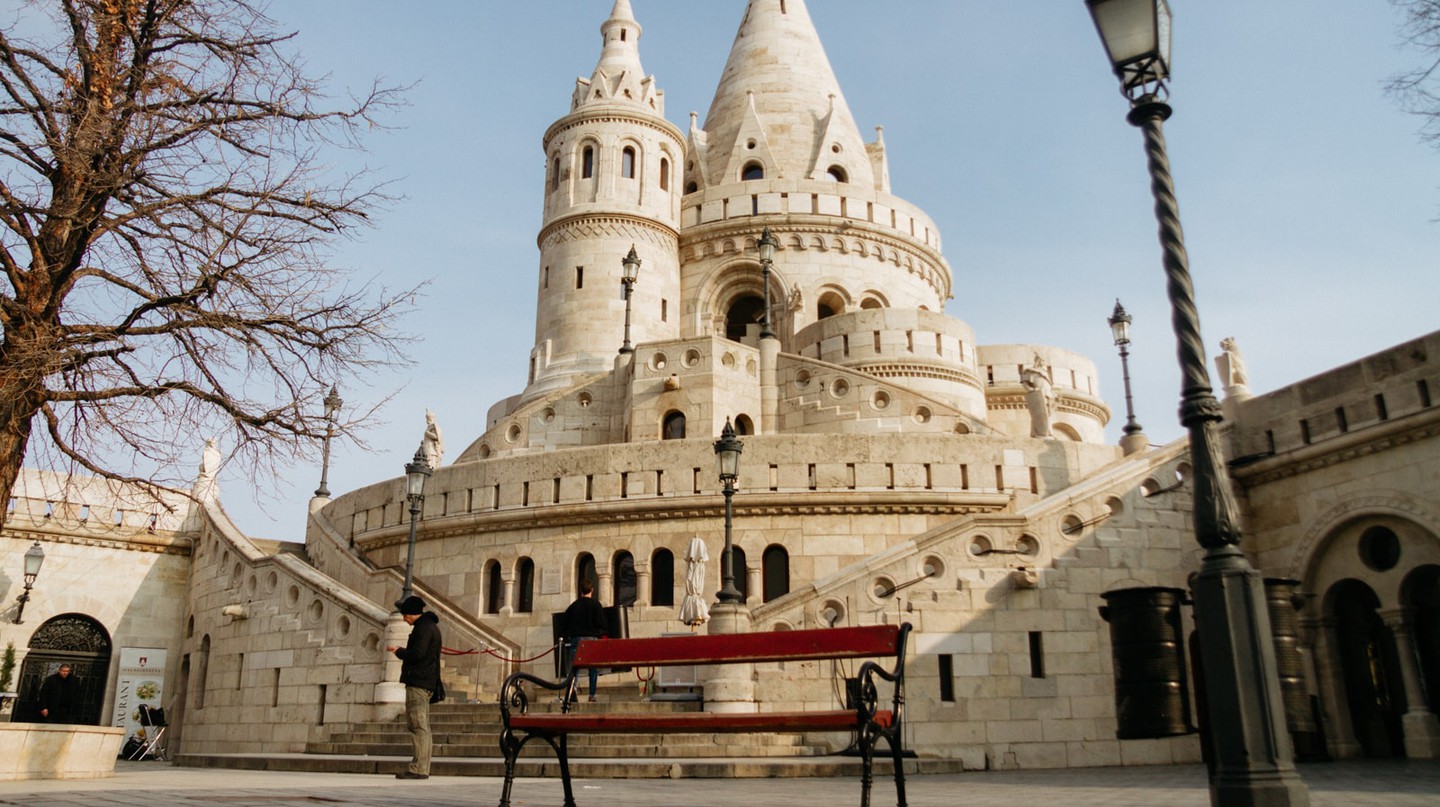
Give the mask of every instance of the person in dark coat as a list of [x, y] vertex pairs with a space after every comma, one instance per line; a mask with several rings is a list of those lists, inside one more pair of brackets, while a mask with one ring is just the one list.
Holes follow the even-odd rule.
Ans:
[[72, 674], [71, 664], [62, 664], [56, 672], [46, 678], [41, 687], [39, 696], [40, 714], [44, 721], [50, 723], [73, 723], [75, 706], [78, 695], [77, 683]]
[[[582, 641], [592, 638], [604, 638], [607, 633], [607, 622], [602, 605], [594, 598], [594, 585], [589, 579], [583, 579], [580, 584], [580, 596], [567, 608], [562, 619], [568, 656], [571, 660]], [[596, 692], [599, 670], [591, 666], [588, 670], [588, 700], [592, 702], [596, 701]]]
[[398, 604], [403, 619], [412, 629], [405, 647], [389, 646], [386, 651], [393, 652], [402, 662], [400, 681], [406, 688], [406, 709], [407, 725], [412, 736], [413, 758], [406, 770], [396, 774], [397, 779], [428, 779], [430, 770], [432, 750], [432, 738], [429, 723], [429, 707], [433, 697], [441, 689], [440, 674], [441, 636], [436, 614], [425, 610], [425, 601], [417, 596], [410, 596]]

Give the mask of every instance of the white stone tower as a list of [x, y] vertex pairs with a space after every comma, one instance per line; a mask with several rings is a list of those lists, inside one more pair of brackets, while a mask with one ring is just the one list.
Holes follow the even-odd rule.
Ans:
[[541, 251], [536, 334], [523, 401], [567, 386], [577, 378], [611, 369], [623, 337], [624, 309], [620, 281], [622, 260], [633, 244], [643, 263], [632, 297], [632, 341], [643, 342], [678, 337], [680, 284], [677, 253], [684, 139], [680, 130], [664, 118], [663, 93], [642, 69], [637, 45], [642, 29], [633, 16], [629, 0], [617, 0], [609, 17], [602, 25], [603, 50], [592, 77], [577, 79], [570, 112], [551, 126], [542, 139], [547, 162], [543, 226], [537, 239]]

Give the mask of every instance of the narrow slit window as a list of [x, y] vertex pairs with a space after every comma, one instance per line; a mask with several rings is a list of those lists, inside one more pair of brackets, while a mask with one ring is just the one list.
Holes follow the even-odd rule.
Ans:
[[595, 164], [594, 153], [593, 147], [587, 146], [583, 149], [582, 158], [582, 178], [589, 179], [593, 177]]
[[627, 147], [622, 150], [621, 169], [621, 174], [622, 178], [631, 179], [635, 178], [635, 167], [636, 153], [634, 147]]
[[1031, 672], [1031, 677], [1039, 679], [1046, 677], [1043, 647], [1043, 634], [1038, 631], [1030, 631], [1029, 636], [1029, 649]]

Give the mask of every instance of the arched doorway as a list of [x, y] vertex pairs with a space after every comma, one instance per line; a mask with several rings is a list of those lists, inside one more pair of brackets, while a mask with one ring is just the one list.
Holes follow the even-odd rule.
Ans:
[[33, 634], [21, 668], [17, 700], [12, 718], [12, 722], [43, 722], [39, 714], [39, 693], [44, 680], [64, 664], [70, 664], [75, 681], [77, 702], [74, 706], [74, 719], [77, 724], [100, 725], [113, 647], [107, 630], [93, 618], [80, 614], [64, 614], [47, 620]]
[[1402, 600], [1411, 608], [1412, 620], [1411, 634], [1415, 652], [1419, 665], [1423, 690], [1428, 696], [1429, 711], [1440, 715], [1440, 566], [1426, 565], [1414, 570], [1408, 575], [1402, 588]]
[[741, 297], [731, 304], [726, 315], [726, 338], [738, 342], [743, 342], [747, 335], [749, 328], [753, 327], [757, 328], [763, 317], [764, 301], [759, 295], [747, 295]]
[[1400, 716], [1405, 712], [1403, 685], [1394, 640], [1378, 612], [1380, 601], [1371, 587], [1357, 580], [1347, 579], [1334, 584], [1327, 596], [1327, 606], [1335, 621], [1337, 642], [1344, 680], [1345, 699], [1355, 737], [1366, 757], [1404, 757], [1403, 729]]

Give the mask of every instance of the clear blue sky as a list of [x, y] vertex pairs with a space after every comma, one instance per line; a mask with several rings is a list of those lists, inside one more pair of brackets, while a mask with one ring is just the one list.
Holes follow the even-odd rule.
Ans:
[[[810, 11], [862, 133], [885, 125], [893, 192], [924, 208], [939, 226], [955, 283], [948, 313], [971, 324], [981, 343], [1033, 342], [1077, 350], [1098, 362], [1115, 440], [1125, 417], [1119, 362], [1105, 321], [1118, 296], [1135, 318], [1131, 363], [1138, 418], [1155, 443], [1177, 439], [1178, 372], [1142, 147], [1081, 0], [902, 0], [809, 0]], [[1397, 48], [1399, 15], [1382, 0], [1170, 0], [1174, 14], [1173, 116], [1166, 130], [1208, 352], [1233, 335], [1246, 355], [1253, 392], [1263, 393], [1440, 327], [1440, 153], [1418, 143], [1416, 121], [1383, 95], [1384, 79], [1421, 59]], [[489, 405], [522, 389], [532, 340], [544, 163], [539, 141], [547, 125], [566, 113], [575, 77], [592, 73], [612, 0], [549, 0], [399, 3], [370, 0], [275, 2], [270, 11], [318, 73], [331, 73], [331, 89], [363, 88], [374, 75], [415, 86], [389, 132], [375, 131], [364, 155], [339, 155], [339, 167], [374, 167], [403, 198], [357, 241], [341, 245], [335, 260], [395, 285], [429, 278], [433, 284], [408, 327], [423, 339], [413, 347], [414, 369], [386, 379], [389, 387], [340, 387], [348, 404], [372, 403], [398, 388], [366, 450], [337, 446], [329, 479], [335, 494], [400, 474], [422, 435], [426, 407], [436, 411], [452, 459], [481, 433]], [[692, 110], [705, 115], [745, 5], [744, 0], [631, 0], [643, 30], [642, 63], [666, 92], [667, 117], [684, 128]], [[270, 485], [221, 473], [223, 502], [242, 528], [257, 536], [302, 541], [306, 503], [318, 480], [317, 458]]]

